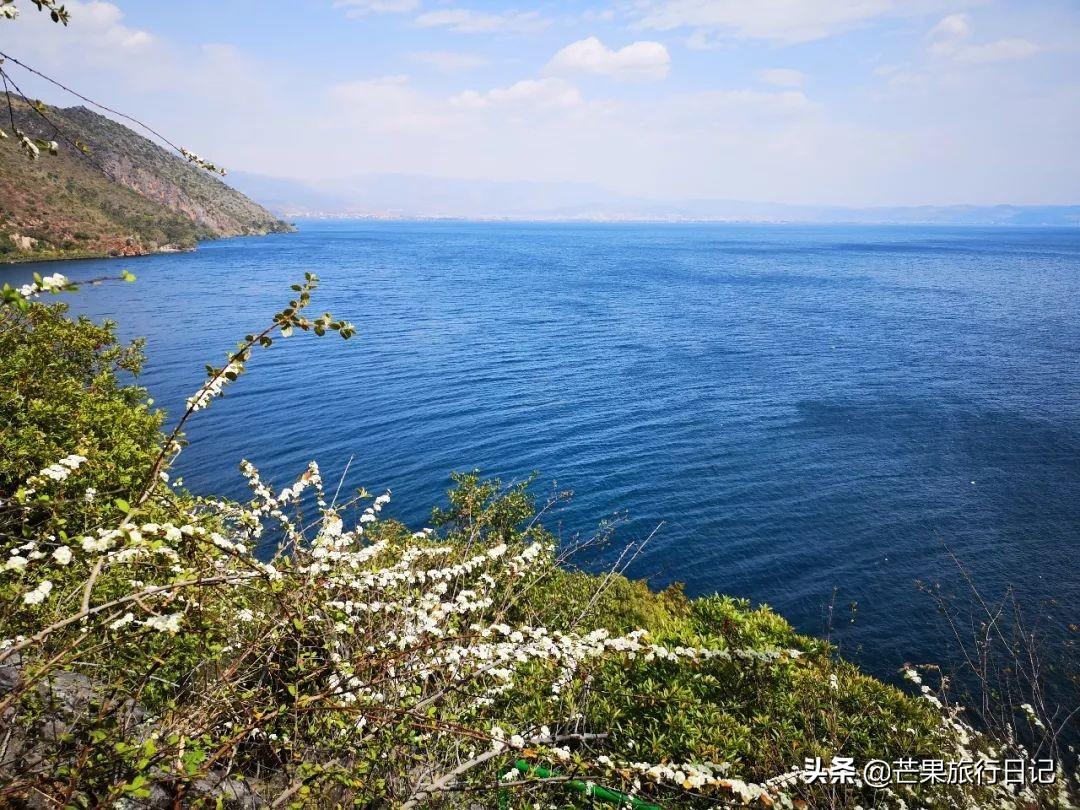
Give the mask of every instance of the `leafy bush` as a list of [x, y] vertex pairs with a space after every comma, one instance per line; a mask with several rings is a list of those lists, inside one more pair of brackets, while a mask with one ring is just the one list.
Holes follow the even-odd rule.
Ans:
[[[98, 325], [85, 318], [68, 319], [66, 304], [37, 305], [24, 311], [8, 306], [0, 307], [0, 422], [0, 498], [7, 498], [32, 475], [72, 452], [95, 458], [95, 464], [83, 473], [83, 484], [104, 498], [129, 498], [142, 482], [160, 445], [163, 414], [150, 408], [144, 390], [123, 381], [139, 373], [144, 360], [141, 341], [119, 346], [115, 336], [115, 323], [108, 322]], [[65, 524], [82, 528], [82, 522], [98, 516], [85, 502], [63, 504]]]

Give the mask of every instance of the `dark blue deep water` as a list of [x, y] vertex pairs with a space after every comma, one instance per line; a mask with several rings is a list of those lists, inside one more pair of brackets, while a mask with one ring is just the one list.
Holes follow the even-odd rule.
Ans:
[[[1052, 597], [1065, 621], [1080, 621], [1080, 230], [668, 225], [542, 225], [435, 223], [310, 223], [299, 234], [208, 243], [194, 254], [42, 265], [80, 279], [129, 268], [139, 282], [91, 288], [70, 299], [78, 311], [119, 319], [124, 336], [146, 335], [150, 360], [141, 381], [172, 415], [239, 337], [257, 330], [289, 297], [288, 286], [310, 269], [323, 278], [314, 306], [352, 320], [360, 330], [352, 342], [298, 335], [253, 358], [249, 373], [192, 425], [180, 470], [194, 491], [245, 494], [236, 464], [246, 456], [283, 486], [314, 457], [331, 480], [354, 455], [348, 483], [394, 490], [392, 514], [420, 528], [432, 505], [443, 501], [450, 471], [477, 468], [510, 480], [536, 471], [577, 495], [548, 520], [567, 537], [622, 513], [621, 539], [641, 539], [663, 524], [630, 573], [663, 584], [682, 580], [691, 594], [721, 591], [773, 605], [804, 631], [825, 633], [827, 605], [837, 602], [834, 634], [848, 654], [886, 676], [904, 662], [948, 658], [948, 636], [916, 579], [956, 587], [959, 579], [945, 546], [961, 558], [984, 593], [998, 596], [1011, 585], [1033, 611]], [[22, 280], [31, 267], [0, 270], [0, 280]]]

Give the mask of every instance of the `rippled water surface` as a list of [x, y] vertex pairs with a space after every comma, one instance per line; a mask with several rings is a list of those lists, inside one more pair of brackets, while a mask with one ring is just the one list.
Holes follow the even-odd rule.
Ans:
[[[957, 583], [949, 547], [989, 594], [1014, 585], [1030, 605], [1054, 596], [1074, 622], [1080, 617], [1077, 540], [1080, 514], [1080, 230], [402, 223], [309, 223], [298, 234], [208, 243], [192, 254], [41, 266], [80, 278], [132, 269], [139, 282], [86, 290], [70, 300], [79, 311], [118, 319], [126, 336], [146, 335], [150, 360], [141, 381], [172, 414], [236, 339], [255, 329], [288, 299], [288, 285], [312, 269], [323, 278], [314, 306], [353, 320], [360, 332], [350, 343], [300, 335], [256, 356], [247, 375], [192, 425], [181, 469], [193, 490], [244, 494], [236, 463], [245, 456], [283, 485], [313, 456], [334, 479], [353, 455], [349, 484], [394, 490], [393, 514], [419, 527], [447, 488], [449, 471], [474, 468], [515, 480], [535, 470], [577, 496], [550, 519], [567, 535], [588, 531], [616, 512], [628, 515], [619, 536], [638, 540], [663, 524], [630, 572], [661, 584], [682, 580], [693, 595], [717, 590], [772, 604], [805, 631], [821, 633], [836, 588], [836, 631], [847, 651], [881, 674], [905, 661], [943, 658], [947, 639], [916, 579]], [[31, 268], [0, 269], [0, 280], [22, 280]]]

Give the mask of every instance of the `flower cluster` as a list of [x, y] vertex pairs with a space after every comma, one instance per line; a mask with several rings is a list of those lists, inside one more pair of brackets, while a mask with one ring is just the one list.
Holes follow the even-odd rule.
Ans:
[[71, 287], [71, 281], [66, 277], [58, 272], [46, 277], [35, 276], [35, 280], [18, 288], [19, 294], [26, 298], [32, 298], [44, 293], [53, 293], [63, 291]]
[[[66, 26], [70, 20], [70, 14], [64, 5], [58, 3], [54, 0], [29, 0], [41, 11], [48, 11], [53, 22], [62, 24]], [[18, 9], [15, 5], [16, 0], [0, 0], [0, 17], [12, 20], [16, 19], [18, 15]]]
[[244, 370], [244, 363], [238, 359], [231, 359], [223, 369], [216, 371], [198, 391], [189, 398], [186, 403], [189, 410], [195, 412], [202, 410], [208, 406], [213, 399], [221, 395], [226, 384], [236, 379]]
[[188, 162], [210, 172], [225, 176], [227, 175], [227, 170], [201, 158], [200, 156], [180, 146], [179, 152]]
[[58, 461], [45, 467], [35, 475], [30, 477], [18, 491], [18, 495], [24, 502], [32, 496], [42, 487], [52, 484], [64, 482], [88, 460], [85, 456], [78, 454], [70, 454]]
[[78, 469], [81, 465], [87, 461], [87, 457], [77, 454], [71, 454], [59, 460], [57, 463], [44, 468], [39, 474], [40, 477], [48, 478], [58, 482], [65, 480], [71, 473]]
[[[318, 276], [306, 272], [304, 284], [294, 284], [291, 289], [299, 295], [290, 301], [288, 307], [274, 315], [272, 325], [259, 334], [248, 334], [237, 346], [237, 350], [229, 355], [226, 365], [222, 367], [206, 366], [207, 380], [200, 389], [187, 400], [187, 411], [178, 426], [177, 431], [190, 415], [207, 407], [213, 399], [221, 395], [225, 386], [237, 379], [245, 370], [245, 362], [249, 360], [255, 347], [268, 348], [273, 344], [272, 332], [277, 330], [282, 337], [288, 337], [296, 326], [305, 331], [311, 330], [321, 338], [328, 330], [337, 332], [345, 340], [355, 334], [355, 328], [351, 323], [335, 320], [329, 312], [312, 320], [303, 315], [303, 310], [309, 305], [312, 291], [318, 287]], [[197, 156], [192, 155], [188, 158], [197, 163]]]
[[58, 142], [32, 138], [16, 128], [15, 134], [19, 141], [20, 147], [31, 161], [36, 160], [40, 155], [43, 150], [54, 156], [58, 154]]
[[27, 592], [23, 597], [24, 603], [28, 605], [36, 605], [41, 603], [46, 599], [53, 589], [53, 583], [49, 580], [43, 580], [37, 584], [35, 588]]
[[[325, 701], [360, 712], [349, 732], [358, 744], [385, 713], [408, 715], [427, 702], [463, 691], [471, 697], [456, 709], [461, 722], [484, 723], [499, 701], [525, 679], [546, 678], [553, 699], [567, 699], [587, 684], [589, 662], [618, 659], [646, 664], [672, 662], [761, 666], [798, 657], [798, 651], [669, 645], [652, 642], [644, 629], [617, 635], [602, 629], [580, 632], [508, 621], [507, 606], [555, 565], [552, 539], [524, 539], [465, 547], [444, 541], [433, 529], [397, 533], [380, 519], [391, 498], [389, 491], [372, 498], [362, 491], [350, 509], [328, 501], [318, 466], [312, 463], [293, 484], [277, 492], [247, 460], [240, 466], [253, 494], [248, 505], [219, 500], [203, 501], [182, 520], [151, 522], [126, 521], [62, 541], [22, 544], [13, 550], [7, 569], [26, 579], [23, 605], [42, 609], [58, 593], [52, 572], [77, 560], [114, 578], [128, 570], [130, 596], [116, 600], [117, 608], [101, 615], [102, 628], [115, 638], [142, 631], [163, 638], [184, 636], [187, 621], [206, 608], [205, 598], [213, 594], [240, 593], [224, 616], [229, 649], [242, 649], [263, 632], [269, 642], [290, 627], [320, 629], [307, 640], [313, 659], [325, 661], [316, 680]], [[685, 789], [721, 788], [750, 800], [761, 792], [706, 765], [650, 766], [626, 764], [636, 777]], [[556, 761], [569, 761], [572, 749], [554, 743], [549, 730], [506, 737], [507, 747], [540, 746]], [[275, 619], [275, 595], [283, 586], [294, 598], [292, 626]], [[199, 578], [214, 580], [218, 589], [196, 598], [181, 589]], [[269, 534], [280, 538], [279, 551], [267, 560], [254, 553]], [[51, 466], [70, 472], [86, 460], [74, 454]], [[312, 500], [318, 518], [304, 521], [302, 507]], [[26, 576], [31, 564], [41, 570], [36, 577]], [[356, 522], [345, 521], [355, 506]]]

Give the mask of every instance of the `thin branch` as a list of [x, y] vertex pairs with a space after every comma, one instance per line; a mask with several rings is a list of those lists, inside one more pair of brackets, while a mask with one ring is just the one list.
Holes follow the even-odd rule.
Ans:
[[179, 154], [184, 155], [183, 149], [154, 129], [140, 120], [93, 100], [19, 60], [1, 51], [0, 58], [7, 60], [17, 65], [81, 100], [99, 109], [129, 121], [160, 140]]
[[[510, 749], [492, 748], [431, 781], [426, 785], [414, 791], [412, 797], [402, 805], [402, 810], [411, 810], [430, 798], [436, 793], [452, 789], [458, 778], [473, 769], [487, 762], [496, 757], [504, 755]], [[597, 739], [605, 739], [608, 734], [576, 734], [562, 736], [554, 738], [552, 742], [561, 742], [570, 740], [583, 741]]]

